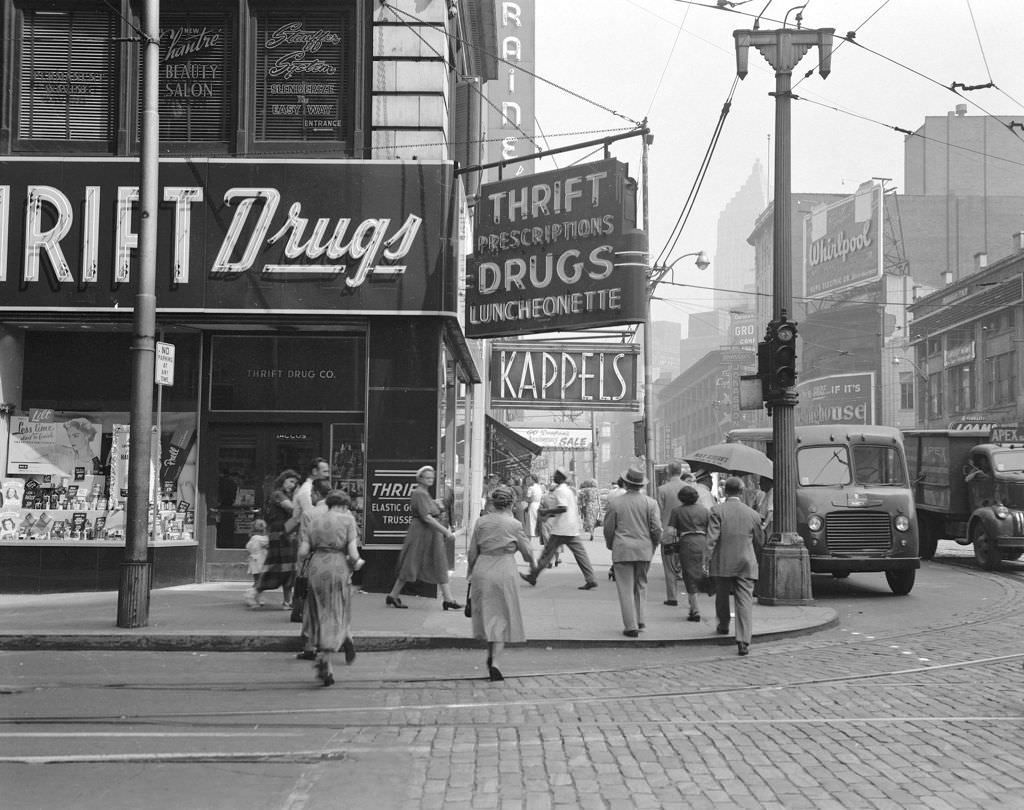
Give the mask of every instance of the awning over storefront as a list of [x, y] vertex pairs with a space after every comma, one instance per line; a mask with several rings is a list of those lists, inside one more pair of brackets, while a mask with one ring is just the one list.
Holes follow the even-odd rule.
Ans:
[[542, 453], [542, 448], [517, 433], [499, 421], [490, 416], [485, 416], [486, 456], [486, 472], [496, 474], [503, 478], [521, 477], [530, 471], [533, 459]]

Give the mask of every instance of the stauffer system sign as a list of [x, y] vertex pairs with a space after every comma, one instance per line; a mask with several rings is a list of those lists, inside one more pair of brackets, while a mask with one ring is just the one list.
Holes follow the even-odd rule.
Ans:
[[644, 322], [648, 262], [646, 234], [634, 228], [635, 196], [628, 190], [626, 165], [614, 160], [606, 160], [483, 186], [476, 209], [473, 250], [467, 274], [465, 333], [472, 338], [518, 335]]
[[[158, 311], [230, 311], [356, 313], [456, 313], [456, 294], [449, 246], [453, 222], [453, 163], [294, 160], [166, 159], [160, 161], [156, 285]], [[45, 160], [0, 158], [0, 311], [64, 308], [113, 311], [133, 307], [138, 281], [139, 213], [139, 165], [137, 160], [76, 158]]]

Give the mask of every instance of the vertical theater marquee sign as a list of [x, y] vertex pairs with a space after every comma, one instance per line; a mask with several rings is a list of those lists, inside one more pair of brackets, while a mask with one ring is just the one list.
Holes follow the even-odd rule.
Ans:
[[647, 245], [645, 232], [635, 229], [635, 190], [628, 177], [625, 164], [610, 159], [482, 186], [476, 208], [473, 253], [468, 266], [466, 300], [466, 335], [471, 338], [494, 337], [576, 330], [644, 322], [646, 313]]

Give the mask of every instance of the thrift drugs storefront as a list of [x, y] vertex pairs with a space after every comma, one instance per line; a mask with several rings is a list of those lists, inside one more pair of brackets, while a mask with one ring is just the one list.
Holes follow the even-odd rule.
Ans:
[[[407, 494], [419, 465], [442, 466], [442, 437], [463, 383], [480, 382], [456, 318], [455, 242], [456, 198], [452, 163], [438, 161], [162, 159], [157, 286], [157, 339], [175, 347], [174, 382], [157, 393], [160, 441], [153, 444], [154, 520], [150, 543], [154, 586], [218, 579], [244, 579], [244, 547], [252, 520], [278, 472], [290, 467], [304, 473], [316, 455], [330, 459], [333, 485], [351, 493], [365, 544], [364, 588], [387, 588], [407, 521]], [[138, 162], [114, 158], [6, 158], [0, 162], [0, 456], [3, 475], [0, 533], [0, 591], [116, 589], [123, 552], [130, 380], [129, 351], [136, 277]]]

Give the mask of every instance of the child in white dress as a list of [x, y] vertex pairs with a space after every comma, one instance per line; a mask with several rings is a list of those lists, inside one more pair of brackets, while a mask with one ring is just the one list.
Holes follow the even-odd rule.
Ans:
[[[255, 595], [255, 588], [258, 583], [262, 569], [267, 557], [269, 545], [269, 538], [267, 534], [267, 523], [261, 519], [254, 519], [250, 531], [250, 538], [245, 546], [248, 553], [248, 572], [253, 576], [253, 588], [247, 593]], [[261, 600], [255, 604], [262, 604]]]

